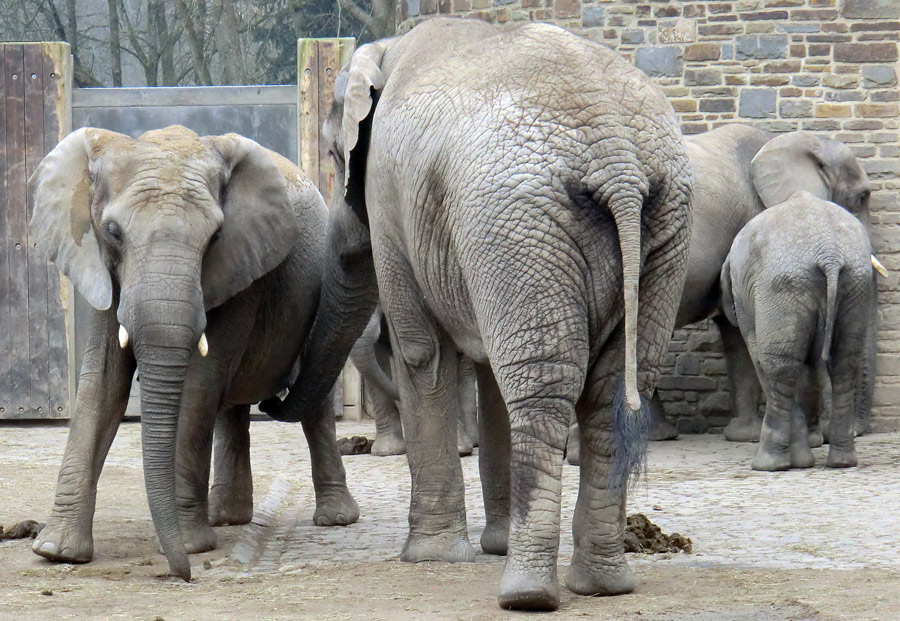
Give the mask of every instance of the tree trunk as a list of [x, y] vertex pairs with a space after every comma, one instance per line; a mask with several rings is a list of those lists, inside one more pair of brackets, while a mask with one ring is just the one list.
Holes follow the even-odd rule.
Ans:
[[198, 85], [212, 85], [212, 81], [204, 54], [202, 32], [203, 23], [200, 21], [200, 29], [197, 28], [197, 22], [195, 22], [188, 8], [183, 0], [174, 0], [175, 9], [179, 18], [184, 25], [191, 53], [192, 60], [194, 65], [195, 80]]
[[110, 32], [110, 40], [109, 45], [112, 64], [112, 86], [117, 87], [122, 87], [121, 46], [119, 28], [118, 3], [119, 0], [108, 0], [108, 12]]

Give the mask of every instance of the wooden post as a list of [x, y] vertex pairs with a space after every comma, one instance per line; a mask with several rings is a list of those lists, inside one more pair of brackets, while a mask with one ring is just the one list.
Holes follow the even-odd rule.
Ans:
[[[333, 165], [328, 154], [328, 146], [321, 138], [321, 128], [333, 101], [334, 82], [341, 67], [349, 61], [355, 49], [355, 38], [318, 39], [304, 38], [298, 40], [298, 103], [297, 107], [298, 125], [298, 158], [301, 169], [315, 184], [328, 202], [335, 184]], [[362, 418], [363, 406], [361, 377], [353, 365], [348, 361], [342, 373], [343, 405], [343, 419], [356, 421]]]
[[0, 127], [0, 281], [0, 419], [49, 418], [67, 418], [74, 403], [74, 343], [71, 330], [71, 286], [47, 260], [46, 248], [37, 248], [37, 240], [32, 238], [27, 226], [31, 217], [27, 181], [43, 157], [71, 130], [71, 55], [68, 43], [0, 43], [0, 109], [7, 119]]

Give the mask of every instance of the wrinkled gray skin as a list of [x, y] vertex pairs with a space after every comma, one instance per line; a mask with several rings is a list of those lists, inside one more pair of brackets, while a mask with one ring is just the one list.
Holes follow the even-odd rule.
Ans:
[[[451, 430], [457, 351], [475, 360], [478, 383], [480, 460], [487, 521], [481, 544], [490, 553], [509, 551], [499, 591], [499, 604], [506, 608], [553, 609], [559, 605], [557, 566], [562, 462], [569, 421], [578, 416], [583, 448], [580, 491], [574, 519], [575, 551], [565, 582], [575, 593], [611, 595], [633, 591], [634, 579], [623, 552], [625, 487], [609, 481], [642, 457], [646, 442], [639, 429], [647, 423], [640, 399], [650, 397], [673, 325], [687, 260], [691, 176], [676, 118], [663, 93], [632, 65], [608, 49], [553, 26], [537, 24], [502, 31], [477, 21], [437, 19], [422, 23], [405, 36], [360, 47], [337, 80], [335, 105], [325, 126], [346, 192], [335, 205], [349, 240], [340, 253], [345, 260], [361, 257], [368, 224], [381, 300], [390, 325], [412, 481], [410, 532], [400, 558], [407, 561], [474, 561], [467, 535], [462, 473]], [[276, 417], [299, 417], [294, 406], [322, 396], [333, 376], [314, 377], [301, 374]], [[354, 307], [344, 294], [358, 295], [361, 274], [348, 269], [345, 278], [326, 281], [323, 299], [335, 301], [336, 309]], [[316, 321], [307, 351], [335, 346], [347, 328]], [[613, 425], [612, 404], [624, 374], [624, 392]], [[360, 326], [360, 332], [373, 309], [367, 307]]]
[[[406, 454], [406, 448], [399, 409], [399, 394], [391, 376], [392, 353], [387, 325], [379, 307], [350, 352], [350, 359], [364, 380], [366, 403], [375, 420], [376, 434], [371, 450], [373, 455], [380, 456]], [[477, 412], [475, 374], [474, 365], [466, 358], [460, 355], [458, 371], [458, 400], [457, 447], [461, 456], [471, 455], [477, 443]]]
[[[143, 464], [149, 505], [160, 543], [174, 575], [190, 579], [189, 553], [213, 549], [217, 540], [210, 524], [246, 523], [252, 515], [252, 483], [249, 460], [249, 405], [274, 394], [286, 386], [317, 307], [328, 213], [319, 193], [289, 161], [236, 134], [201, 138], [183, 127], [175, 126], [133, 138], [89, 127], [68, 135], [41, 163], [30, 181], [33, 210], [32, 229], [57, 265], [94, 308], [78, 392], [52, 513], [33, 546], [35, 553], [58, 562], [87, 562], [93, 554], [92, 527], [98, 477], [125, 410], [135, 369], [140, 376]], [[317, 506], [314, 518], [320, 524], [345, 524], [357, 520], [359, 510], [349, 493], [334, 434], [332, 411], [325, 407], [303, 423], [310, 448]], [[208, 501], [207, 495], [214, 425], [217, 433], [215, 482]], [[208, 343], [208, 356], [202, 357], [197, 348], [204, 333]], [[120, 329], [127, 330], [128, 344], [120, 348]]]
[[[723, 341], [732, 401], [730, 410], [736, 415], [723, 432], [727, 440], [753, 443], [759, 440], [761, 421], [758, 413], [761, 391], [746, 347], [738, 329], [730, 324], [721, 313], [719, 275], [734, 238], [746, 223], [768, 206], [781, 202], [795, 192], [804, 190], [843, 206], [868, 225], [868, 178], [849, 148], [842, 143], [799, 131], [776, 135], [743, 124], [730, 124], [702, 134], [685, 138], [687, 150], [695, 178], [692, 208], [692, 239], [703, 241], [691, 244], [686, 281], [676, 320], [677, 328], [711, 317], [719, 330]], [[662, 404], [654, 394], [651, 439], [662, 440], [677, 437], [676, 429], [663, 418]], [[860, 403], [856, 432], [864, 433], [871, 399]], [[568, 462], [578, 464], [577, 430], [573, 425], [568, 450]]]
[[821, 405], [823, 419], [828, 421], [829, 449], [826, 465], [831, 468], [857, 466], [853, 437], [860, 391], [870, 391], [874, 378], [867, 370], [867, 344], [874, 340], [876, 312], [875, 278], [870, 259], [872, 251], [866, 228], [859, 220], [839, 206], [803, 192], [755, 217], [737, 236], [721, 272], [722, 303], [726, 316], [742, 332], [767, 398], [759, 446], [751, 464], [753, 469], [770, 471], [814, 466], [806, 420], [817, 421]]

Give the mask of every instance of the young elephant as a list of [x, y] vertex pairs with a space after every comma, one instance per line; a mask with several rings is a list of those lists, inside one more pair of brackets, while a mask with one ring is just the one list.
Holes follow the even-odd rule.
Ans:
[[373, 256], [380, 297], [390, 324], [412, 482], [409, 535], [400, 558], [407, 561], [473, 561], [476, 556], [468, 540], [462, 472], [452, 433], [456, 358], [460, 351], [476, 362], [479, 393], [479, 437], [487, 521], [483, 549], [508, 552], [498, 600], [505, 608], [554, 609], [559, 603], [557, 572], [563, 454], [569, 421], [577, 414], [582, 442], [581, 482], [574, 523], [575, 551], [565, 582], [575, 593], [613, 595], [632, 591], [635, 580], [623, 553], [626, 472], [644, 462], [646, 414], [641, 401], [650, 397], [674, 322], [689, 248], [691, 174], [675, 113], [661, 91], [635, 67], [609, 49], [549, 24], [535, 24], [504, 30], [473, 20], [433, 19], [402, 36], [361, 46], [336, 80], [335, 103], [324, 128], [344, 186], [333, 206], [341, 231], [335, 251], [344, 276], [328, 280], [322, 298], [347, 324], [317, 320], [291, 394], [272, 415], [289, 420], [301, 416], [305, 404], [323, 399], [347, 352], [374, 310], [357, 303], [361, 293], [376, 285], [366, 257]]
[[[399, 409], [399, 393], [391, 378], [392, 354], [388, 328], [380, 307], [375, 313], [363, 333], [355, 343], [349, 357], [365, 382], [365, 394], [367, 407], [375, 417], [376, 435], [371, 449], [373, 455], [380, 456], [404, 454], [406, 450]], [[461, 456], [470, 455], [478, 444], [476, 386], [474, 365], [466, 358], [460, 355], [458, 371], [458, 397], [457, 406], [459, 417], [456, 427], [457, 447]]]
[[769, 471], [811, 467], [815, 462], [809, 446], [807, 420], [818, 419], [820, 403], [824, 405], [823, 418], [830, 421], [828, 467], [856, 466], [854, 444], [855, 405], [860, 391], [871, 391], [872, 374], [867, 372], [866, 345], [875, 335], [876, 299], [873, 266], [881, 266], [874, 257], [865, 225], [841, 207], [802, 191], [756, 217], [737, 235], [721, 272], [723, 307], [728, 319], [742, 331], [767, 399], [759, 446], [752, 463], [752, 469]]
[[[172, 572], [188, 581], [191, 575], [187, 553], [213, 549], [217, 540], [209, 523], [247, 522], [252, 514], [252, 483], [249, 466], [249, 406], [285, 388], [318, 305], [328, 212], [317, 190], [288, 160], [239, 135], [200, 137], [186, 128], [175, 126], [132, 137], [88, 127], [70, 134], [45, 157], [30, 180], [34, 235], [94, 309], [70, 432], [60, 472], [53, 511], [32, 550], [54, 561], [87, 562], [93, 554], [92, 528], [97, 482], [106, 456], [124, 413], [135, 369], [139, 372], [144, 473], [151, 516]], [[318, 524], [345, 524], [357, 520], [358, 509], [346, 486], [344, 471], [334, 435], [333, 412], [324, 406], [304, 420], [303, 428], [309, 442], [317, 504], [314, 519]], [[211, 506], [206, 507], [213, 427], [218, 431], [216, 477]]]

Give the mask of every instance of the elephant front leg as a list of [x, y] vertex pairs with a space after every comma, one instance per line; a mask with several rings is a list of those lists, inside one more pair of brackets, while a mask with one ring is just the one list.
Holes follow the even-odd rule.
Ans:
[[253, 515], [253, 485], [250, 458], [250, 405], [238, 405], [219, 412], [216, 419], [214, 434], [214, 479], [209, 495], [209, 522], [213, 526], [249, 524]]
[[507, 551], [509, 532], [510, 490], [510, 432], [509, 417], [500, 391], [490, 367], [479, 365], [476, 368], [479, 389], [478, 393], [480, 414], [478, 419], [481, 444], [478, 457], [486, 519], [486, 524], [481, 536], [480, 544], [484, 552], [490, 554], [505, 555]]
[[359, 517], [359, 508], [347, 487], [345, 471], [337, 444], [333, 401], [330, 397], [325, 400], [318, 415], [303, 419], [301, 424], [309, 446], [312, 478], [316, 497], [316, 508], [313, 515], [313, 522], [319, 526], [329, 526], [348, 525], [356, 522]]
[[52, 561], [77, 563], [90, 561], [93, 554], [92, 525], [95, 508], [97, 484], [104, 462], [126, 409], [135, 365], [130, 349], [122, 350], [116, 340], [118, 326], [114, 311], [93, 313], [88, 344], [84, 357], [77, 396], [66, 447], [58, 479], [53, 508], [45, 526], [33, 543], [33, 552]]
[[735, 416], [723, 430], [723, 434], [727, 440], [735, 442], [759, 442], [762, 420], [758, 414], [761, 391], [755, 368], [744, 340], [738, 328], [731, 325], [724, 316], [718, 316], [714, 320], [719, 329], [722, 338], [727, 368], [729, 385], [732, 402], [732, 410]]

